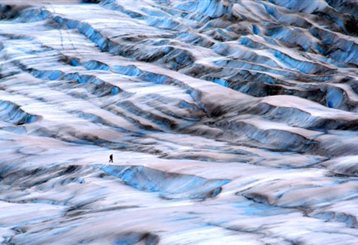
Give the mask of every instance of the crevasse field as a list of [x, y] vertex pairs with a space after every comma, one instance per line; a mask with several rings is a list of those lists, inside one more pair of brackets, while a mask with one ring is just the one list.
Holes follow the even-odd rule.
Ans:
[[[0, 0], [0, 244], [8, 245], [19, 244], [114, 244], [121, 245], [144, 244], [180, 244], [353, 245], [358, 243], [358, 2], [353, 0], [105, 0], [85, 4], [75, 0]], [[108, 163], [110, 153], [114, 155], [114, 163]]]

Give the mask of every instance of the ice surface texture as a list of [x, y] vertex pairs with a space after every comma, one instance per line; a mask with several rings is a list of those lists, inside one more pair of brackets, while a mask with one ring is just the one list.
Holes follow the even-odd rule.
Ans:
[[[288, 244], [358, 244], [358, 65], [357, 0], [113, 0], [91, 1], [72, 0], [42, 1], [1, 0], [0, 5], [0, 244]], [[114, 163], [107, 164], [110, 153], [114, 155]]]

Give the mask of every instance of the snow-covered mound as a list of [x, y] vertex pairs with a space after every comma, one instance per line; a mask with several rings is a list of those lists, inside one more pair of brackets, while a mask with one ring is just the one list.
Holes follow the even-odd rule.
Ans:
[[[5, 244], [318, 244], [358, 244], [358, 30], [358, 3], [354, 0], [114, 0], [91, 1], [71, 0], [45, 1], [1, 0], [0, 8], [0, 243]], [[111, 153], [115, 162], [107, 165]]]

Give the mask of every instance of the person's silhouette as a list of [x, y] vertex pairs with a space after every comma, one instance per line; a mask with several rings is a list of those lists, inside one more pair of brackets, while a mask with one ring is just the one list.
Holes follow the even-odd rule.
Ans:
[[109, 163], [113, 163], [113, 154], [110, 154], [109, 159]]

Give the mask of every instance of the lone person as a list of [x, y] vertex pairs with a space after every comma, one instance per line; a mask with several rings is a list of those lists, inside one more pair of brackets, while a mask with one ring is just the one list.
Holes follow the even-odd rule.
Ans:
[[109, 159], [109, 163], [113, 163], [113, 154], [110, 154]]

